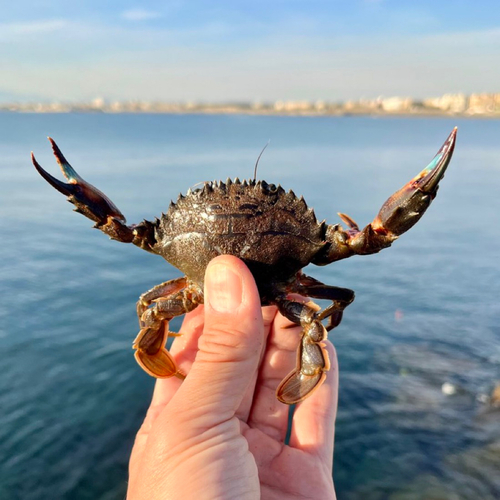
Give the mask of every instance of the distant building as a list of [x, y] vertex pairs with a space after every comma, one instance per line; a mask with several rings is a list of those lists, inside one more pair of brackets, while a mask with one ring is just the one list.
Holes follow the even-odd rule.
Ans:
[[327, 106], [324, 100], [319, 100], [314, 103], [314, 109], [319, 112], [323, 112], [326, 110]]
[[91, 102], [89, 107], [93, 109], [100, 110], [101, 110], [105, 107], [106, 103], [104, 98], [100, 97], [95, 97]]
[[469, 98], [469, 103], [467, 111], [470, 114], [488, 114], [498, 112], [500, 111], [500, 94], [494, 94], [482, 93], [480, 94], [471, 94]]
[[426, 99], [423, 102], [424, 107], [436, 109], [443, 111], [454, 113], [464, 113], [468, 106], [468, 99], [466, 95], [461, 93], [457, 94], [445, 94], [439, 97]]
[[392, 113], [399, 112], [409, 112], [413, 105], [413, 99], [408, 97], [391, 97], [389, 98], [385, 98], [381, 99], [381, 107], [384, 111]]
[[302, 112], [309, 111], [313, 107], [309, 101], [280, 101], [275, 101], [274, 108], [275, 111], [284, 112]]

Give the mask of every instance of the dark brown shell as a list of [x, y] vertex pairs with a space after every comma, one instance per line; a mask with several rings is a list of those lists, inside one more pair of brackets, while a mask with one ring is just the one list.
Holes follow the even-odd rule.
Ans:
[[307, 265], [324, 246], [325, 224], [317, 221], [313, 210], [308, 208], [303, 198], [297, 198], [292, 191], [286, 192], [282, 187], [269, 184], [264, 181], [236, 181], [208, 182], [201, 188], [189, 192], [170, 205], [168, 212], [158, 221], [156, 229], [156, 244], [152, 251], [161, 255], [170, 263], [182, 271], [190, 279], [202, 285], [206, 266], [216, 255], [227, 254], [234, 255], [244, 260], [254, 275], [263, 299], [274, 290], [284, 288], [300, 269]]

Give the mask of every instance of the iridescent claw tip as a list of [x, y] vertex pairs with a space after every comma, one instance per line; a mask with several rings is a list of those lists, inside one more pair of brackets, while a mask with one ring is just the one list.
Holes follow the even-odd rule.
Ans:
[[390, 234], [395, 238], [411, 228], [423, 215], [436, 195], [441, 181], [449, 164], [455, 147], [457, 127], [455, 127], [429, 165], [386, 201], [372, 224], [372, 229], [381, 234]]
[[73, 169], [69, 163], [65, 158], [61, 151], [55, 142], [51, 137], [48, 137], [52, 147], [53, 152], [57, 162], [60, 167], [63, 174], [68, 180], [70, 183], [75, 184], [78, 182], [84, 182], [82, 177]]
[[457, 127], [455, 127], [441, 148], [427, 167], [414, 178], [409, 184], [415, 183], [414, 187], [426, 193], [435, 195], [440, 181], [444, 176], [446, 170], [449, 164], [454, 150], [456, 139]]

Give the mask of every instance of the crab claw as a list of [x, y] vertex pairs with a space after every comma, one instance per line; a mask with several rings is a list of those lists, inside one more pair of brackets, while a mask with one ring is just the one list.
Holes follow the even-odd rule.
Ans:
[[64, 175], [69, 182], [65, 183], [58, 180], [43, 169], [36, 160], [33, 153], [31, 153], [32, 162], [36, 169], [47, 182], [64, 195], [68, 196], [68, 200], [76, 206], [75, 210], [83, 214], [100, 225], [107, 223], [108, 217], [112, 217], [124, 223], [126, 219], [116, 206], [99, 190], [87, 182], [71, 167], [54, 141], [49, 137], [55, 157]]
[[397, 237], [410, 229], [423, 215], [436, 195], [439, 182], [443, 178], [452, 156], [455, 144], [457, 128], [455, 127], [439, 151], [427, 167], [386, 201], [371, 225], [373, 230], [378, 233], [384, 234], [388, 233]]
[[33, 153], [31, 154], [32, 162], [36, 169], [45, 180], [56, 189], [68, 197], [68, 200], [76, 206], [75, 210], [97, 223], [93, 226], [100, 229], [113, 239], [128, 243], [133, 242], [141, 246], [147, 235], [137, 233], [137, 239], [133, 228], [126, 225], [126, 219], [117, 207], [102, 192], [86, 181], [71, 167], [54, 141], [49, 137], [55, 157], [64, 175], [69, 182], [65, 183], [58, 180], [43, 169], [36, 160]]
[[354, 254], [363, 255], [376, 253], [383, 249], [388, 247], [402, 234], [410, 229], [423, 215], [437, 194], [438, 184], [443, 177], [451, 159], [454, 150], [457, 128], [455, 127], [436, 155], [427, 167], [386, 201], [373, 221], [361, 230], [353, 219], [344, 214], [338, 214], [349, 229], [345, 230], [338, 224], [327, 226], [325, 238], [326, 244], [324, 253], [320, 253], [312, 260], [315, 265], [323, 265], [349, 257]]

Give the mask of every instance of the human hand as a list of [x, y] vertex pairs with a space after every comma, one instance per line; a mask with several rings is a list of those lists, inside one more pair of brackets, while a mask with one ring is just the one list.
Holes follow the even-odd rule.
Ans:
[[331, 362], [331, 368], [325, 383], [309, 398], [296, 406], [289, 445], [284, 445], [290, 407], [279, 402], [275, 395], [276, 387], [295, 365], [300, 329], [278, 313], [275, 306], [261, 308], [258, 292], [252, 275], [243, 263], [235, 257], [221, 256], [213, 260], [207, 268], [205, 283], [205, 304], [186, 316], [181, 330], [183, 335], [174, 341], [171, 353], [187, 376], [184, 382], [176, 378], [157, 380], [151, 405], [136, 438], [131, 457], [128, 500], [191, 499], [335, 499], [332, 475], [334, 424], [337, 410], [338, 366], [334, 349], [330, 342], [325, 342]]

